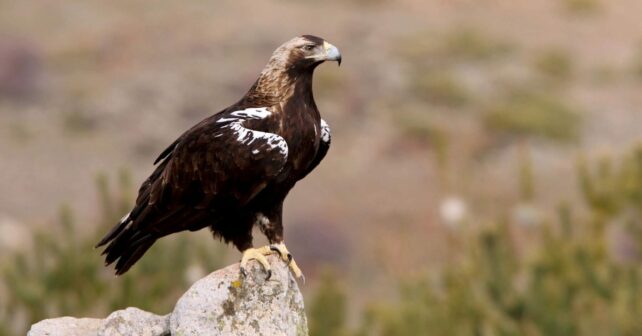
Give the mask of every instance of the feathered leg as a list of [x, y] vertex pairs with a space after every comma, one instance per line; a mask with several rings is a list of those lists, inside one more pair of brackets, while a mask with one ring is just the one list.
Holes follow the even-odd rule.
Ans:
[[[248, 273], [247, 269], [249, 260], [256, 260], [261, 264], [267, 273], [266, 280], [270, 279], [272, 274], [271, 267], [265, 256], [272, 254], [272, 251], [269, 246], [265, 246], [258, 248], [254, 248], [252, 244], [252, 233], [253, 219], [246, 221], [242, 219], [239, 219], [239, 223], [247, 223], [248, 225], [239, 229], [233, 236], [232, 242], [242, 254], [240, 262], [240, 273], [243, 278], [247, 277]], [[215, 233], [216, 229], [212, 229]]]
[[279, 254], [281, 258], [285, 261], [296, 278], [302, 278], [305, 283], [305, 278], [283, 241], [283, 229], [281, 220], [282, 216], [282, 205], [274, 208], [272, 212], [262, 213], [257, 213], [257, 223], [267, 238], [270, 244], [269, 249]]

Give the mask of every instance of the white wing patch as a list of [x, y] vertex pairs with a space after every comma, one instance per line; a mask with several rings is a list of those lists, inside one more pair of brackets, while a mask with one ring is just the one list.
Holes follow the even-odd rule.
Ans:
[[331, 139], [331, 134], [329, 125], [327, 124], [325, 120], [321, 119], [321, 140], [324, 142], [329, 143]]
[[[253, 130], [246, 128], [242, 125], [244, 121], [255, 119], [264, 119], [268, 117], [272, 114], [267, 108], [250, 108], [229, 113], [234, 118], [222, 118], [216, 121], [219, 123], [226, 123], [228, 124], [221, 127], [225, 128], [229, 128], [234, 131], [237, 137], [237, 141], [246, 145], [250, 145], [255, 141], [259, 140], [264, 142], [273, 149], [278, 149], [281, 154], [287, 158], [288, 152], [288, 147], [284, 138], [274, 133], [264, 132]], [[252, 154], [258, 154], [258, 150], [252, 150]]]
[[267, 228], [270, 223], [270, 220], [262, 213], [258, 213], [256, 214], [255, 223], [262, 227]]
[[122, 217], [119, 223], [121, 224], [124, 223], [130, 219], [130, 213], [128, 213]]

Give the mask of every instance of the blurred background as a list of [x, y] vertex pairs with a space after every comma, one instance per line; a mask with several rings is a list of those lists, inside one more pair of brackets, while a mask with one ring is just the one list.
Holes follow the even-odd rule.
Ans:
[[286, 241], [309, 281], [303, 286], [312, 335], [642, 335], [642, 103], [642, 2], [634, 0], [456, 1], [383, 0], [317, 1], [258, 0], [247, 3], [232, 1], [0, 1], [0, 335], [22, 335], [36, 320], [63, 315], [100, 317], [131, 304], [164, 315], [193, 281], [240, 258], [238, 251], [212, 240], [207, 230], [164, 238], [126, 275], [117, 279], [91, 246], [129, 209], [139, 185], [151, 171], [154, 158], [187, 128], [241, 98], [278, 45], [298, 34], [317, 34], [339, 47], [344, 59], [343, 66], [323, 65], [315, 73], [315, 96], [323, 117], [332, 127], [333, 145], [322, 164], [293, 190], [285, 204]]

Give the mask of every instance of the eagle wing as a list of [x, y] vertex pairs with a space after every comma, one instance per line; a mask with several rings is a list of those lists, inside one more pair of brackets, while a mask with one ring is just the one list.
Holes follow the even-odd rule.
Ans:
[[329, 126], [325, 120], [321, 119], [320, 123], [321, 133], [320, 141], [318, 149], [316, 155], [304, 173], [301, 178], [303, 178], [313, 171], [320, 163], [325, 157], [330, 147], [331, 143], [331, 131]]
[[165, 159], [167, 165], [156, 181], [150, 181], [149, 199], [148, 204], [167, 208], [188, 205], [196, 209], [205, 209], [214, 210], [212, 200], [225, 201], [227, 206], [242, 206], [250, 200], [283, 169], [287, 160], [288, 150], [286, 141], [280, 135], [256, 129], [269, 129], [262, 122], [269, 123], [268, 119], [271, 114], [266, 108], [254, 108], [234, 112], [206, 120], [184, 135]]
[[140, 258], [156, 239], [168, 234], [185, 230], [197, 230], [209, 224], [204, 222], [246, 204], [281, 172], [287, 162], [288, 150], [287, 143], [281, 136], [267, 131], [276, 125], [269, 108], [252, 108], [230, 112], [222, 112], [204, 120], [182, 135], [159, 156], [160, 163], [152, 175], [142, 184], [134, 207], [130, 213], [99, 242], [97, 246], [109, 244], [103, 253], [108, 264], [118, 259], [117, 273], [123, 273]]

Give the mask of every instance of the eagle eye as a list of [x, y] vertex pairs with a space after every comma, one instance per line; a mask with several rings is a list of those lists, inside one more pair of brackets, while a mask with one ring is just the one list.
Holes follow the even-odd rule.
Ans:
[[310, 51], [314, 49], [315, 45], [309, 44], [302, 46], [302, 50], [303, 49], [306, 51]]

